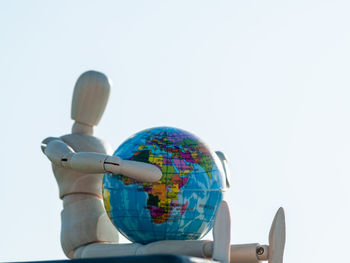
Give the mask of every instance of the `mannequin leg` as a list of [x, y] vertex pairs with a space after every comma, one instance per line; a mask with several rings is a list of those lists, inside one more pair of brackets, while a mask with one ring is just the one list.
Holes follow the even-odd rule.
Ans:
[[162, 241], [159, 241], [144, 245], [136, 243], [124, 244], [102, 243], [95, 243], [84, 246], [79, 248], [75, 250], [74, 254], [74, 258], [86, 258], [103, 257], [126, 256], [142, 255], [159, 254], [172, 254], [192, 256], [206, 258], [211, 256], [213, 246], [212, 241], [204, 240], [166, 240]]

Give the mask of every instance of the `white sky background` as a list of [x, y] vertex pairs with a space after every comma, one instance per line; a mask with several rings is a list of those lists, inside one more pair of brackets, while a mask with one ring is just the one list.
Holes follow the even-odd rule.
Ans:
[[0, 261], [64, 259], [59, 243], [61, 202], [58, 197], [58, 189], [48, 161], [40, 150], [40, 141], [49, 136], [58, 136], [71, 132], [70, 105], [74, 82], [84, 70], [94, 69], [106, 73], [114, 82], [108, 107], [100, 124], [96, 129], [96, 135], [110, 142], [115, 149], [130, 135], [145, 128], [163, 125], [179, 127], [192, 132], [200, 137], [214, 150], [223, 150], [229, 159], [232, 176], [232, 186], [227, 197], [231, 208], [232, 230], [232, 243], [267, 242], [268, 233], [275, 211], [281, 206], [285, 207], [287, 224], [287, 238], [285, 262], [342, 262], [348, 259], [350, 183], [350, 123], [350, 28], [350, 1], [246, 1], [0, 1], [0, 91], [1, 145], [0, 158], [2, 166], [0, 178]]

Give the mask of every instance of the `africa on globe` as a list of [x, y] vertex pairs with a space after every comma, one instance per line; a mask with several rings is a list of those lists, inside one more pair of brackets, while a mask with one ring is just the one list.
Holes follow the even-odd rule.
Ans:
[[167, 127], [156, 127], [139, 132], [129, 138], [115, 151], [114, 155], [126, 160], [133, 160], [153, 164], [160, 168], [162, 172], [162, 176], [160, 180], [154, 183], [141, 183], [124, 176], [113, 174], [105, 174], [103, 182], [103, 197], [106, 210], [113, 224], [130, 241], [144, 244], [160, 240], [189, 240], [200, 239], [212, 229], [217, 209], [223, 197], [223, 174], [219, 160], [199, 138], [188, 132], [177, 128]]

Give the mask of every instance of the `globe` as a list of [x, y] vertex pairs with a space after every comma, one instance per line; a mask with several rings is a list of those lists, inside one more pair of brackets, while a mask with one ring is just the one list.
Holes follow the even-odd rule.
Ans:
[[161, 240], [192, 240], [202, 238], [212, 227], [218, 207], [223, 197], [223, 176], [220, 161], [199, 138], [188, 132], [177, 128], [167, 127], [158, 127], [142, 131], [129, 138], [115, 151], [114, 155], [126, 160], [133, 160], [153, 164], [160, 168], [162, 172], [162, 176], [160, 180], [154, 183], [141, 183], [121, 175], [113, 174], [105, 174], [103, 182], [103, 197], [106, 210], [112, 222], [122, 235], [131, 241], [144, 244]]

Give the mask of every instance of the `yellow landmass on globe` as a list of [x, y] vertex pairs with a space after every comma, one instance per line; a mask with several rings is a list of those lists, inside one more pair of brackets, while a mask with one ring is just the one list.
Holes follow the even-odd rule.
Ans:
[[105, 206], [106, 211], [111, 218], [110, 210], [111, 212], [110, 196], [110, 191], [106, 189], [104, 189], [103, 192], [103, 198]]
[[159, 200], [165, 200], [166, 198], [166, 185], [164, 184], [154, 184], [152, 189], [152, 193], [154, 196], [158, 196]]
[[150, 163], [158, 165], [161, 169], [162, 168], [163, 162], [163, 157], [162, 155], [156, 156], [152, 154], [150, 154], [149, 157], [149, 161]]

